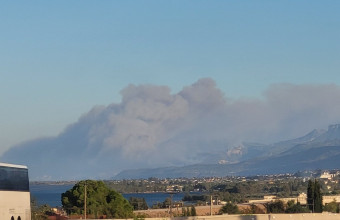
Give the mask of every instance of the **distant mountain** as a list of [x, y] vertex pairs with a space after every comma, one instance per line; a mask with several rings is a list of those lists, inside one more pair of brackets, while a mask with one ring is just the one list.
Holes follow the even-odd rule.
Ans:
[[[328, 140], [334, 140], [335, 135], [333, 130], [336, 125], [331, 125], [328, 130], [323, 130], [315, 129], [304, 136], [295, 139], [277, 142], [277, 143], [267, 145], [258, 143], [245, 142], [236, 146], [227, 147], [227, 151], [224, 155], [224, 159], [220, 160], [220, 164], [232, 164], [241, 162], [245, 161], [259, 157], [267, 157], [277, 155], [284, 152], [297, 145], [311, 143], [317, 141], [321, 139]], [[215, 160], [216, 162], [217, 155], [215, 155]], [[221, 157], [221, 155], [218, 156]]]
[[151, 169], [145, 169], [125, 170], [116, 175], [114, 179], [125, 179], [156, 177], [162, 178], [169, 177], [191, 177], [214, 176], [243, 175], [270, 174], [291, 172], [295, 172], [300, 170], [323, 169], [333, 169], [340, 168], [340, 124], [330, 125], [327, 130], [314, 130], [306, 135], [296, 139], [284, 141], [269, 145], [253, 144], [247, 143], [228, 149], [226, 156], [233, 157], [234, 161], [226, 159], [224, 163], [216, 164], [201, 164], [179, 167], [171, 167]]
[[321, 136], [328, 132], [325, 130], [314, 129], [314, 130], [310, 132], [304, 136], [294, 139], [280, 142], [272, 144], [270, 148], [272, 150], [268, 152], [271, 153], [273, 155], [283, 152], [297, 145], [301, 144], [305, 144], [313, 142], [317, 140], [320, 136]]
[[315, 138], [314, 142], [323, 142], [327, 141], [340, 140], [340, 124], [337, 124], [333, 125], [329, 125], [327, 132], [322, 132]]

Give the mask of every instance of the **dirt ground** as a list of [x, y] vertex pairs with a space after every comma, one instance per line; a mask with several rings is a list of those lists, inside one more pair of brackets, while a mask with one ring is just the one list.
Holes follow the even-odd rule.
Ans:
[[[135, 211], [133, 212], [137, 215], [139, 214], [143, 215], [143, 214], [147, 217], [153, 218], [158, 217], [170, 217], [172, 211], [172, 216], [182, 216], [182, 207], [177, 207], [179, 208], [172, 208], [172, 210], [168, 209], [152, 209]], [[210, 215], [210, 206], [197, 206], [195, 207], [196, 211], [196, 214], [199, 216], [206, 216]], [[222, 206], [220, 205], [214, 205], [212, 208], [213, 215], [219, 214], [218, 213], [219, 211]]]
[[[141, 215], [145, 217], [151, 218], [164, 217], [169, 217], [174, 216], [174, 217], [178, 216], [182, 216], [182, 207], [177, 207], [179, 208], [173, 208], [172, 210], [168, 209], [152, 209], [135, 211], [133, 212], [137, 215]], [[197, 216], [209, 216], [211, 215], [210, 211], [211, 207], [209, 206], [195, 206]], [[212, 215], [216, 215], [219, 214], [220, 208], [221, 210], [222, 205], [216, 205], [212, 206]], [[238, 207], [241, 212], [243, 211], [250, 210], [252, 206], [245, 204], [238, 204]], [[265, 207], [262, 205], [257, 205], [259, 213], [259, 214], [264, 213], [265, 213]]]

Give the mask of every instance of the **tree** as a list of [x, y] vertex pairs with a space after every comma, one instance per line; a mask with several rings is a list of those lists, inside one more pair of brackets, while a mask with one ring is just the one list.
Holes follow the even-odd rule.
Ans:
[[191, 212], [190, 213], [190, 208], [188, 206], [186, 209], [186, 216], [190, 216]]
[[321, 189], [319, 182], [315, 180], [310, 180], [308, 181], [307, 196], [307, 202], [309, 210], [313, 211], [311, 212], [321, 213], [323, 209], [322, 201], [322, 197], [320, 187]]
[[164, 208], [167, 208], [171, 206], [172, 202], [172, 199], [169, 197], [168, 197], [164, 200], [163, 205], [162, 207]]
[[276, 200], [276, 201], [268, 203], [267, 206], [267, 212], [270, 213], [284, 213], [285, 211], [284, 203], [280, 200]]
[[130, 196], [129, 202], [133, 207], [134, 210], [146, 210], [148, 209], [148, 205], [147, 204], [145, 198], [131, 197]]
[[186, 214], [186, 210], [185, 207], [182, 207], [182, 216], [186, 216], [187, 212]]
[[256, 205], [255, 204], [251, 204], [251, 206], [248, 212], [249, 213], [244, 213], [247, 214], [265, 214], [265, 212], [260, 208]]
[[338, 202], [337, 204], [335, 199], [330, 203], [326, 204], [324, 208], [324, 211], [335, 213], [338, 213], [339, 211], [339, 207]]
[[191, 216], [196, 216], [197, 215], [196, 211], [195, 206], [192, 206], [191, 209]]
[[182, 199], [182, 201], [188, 201], [192, 202], [201, 201], [205, 201], [207, 200], [207, 196], [205, 195], [195, 195], [185, 194], [185, 195]]
[[307, 194], [307, 203], [309, 210], [313, 211], [314, 213], [314, 193], [315, 195], [314, 191], [315, 189], [314, 182], [311, 180], [308, 181]]
[[307, 213], [310, 211], [306, 208], [302, 207], [300, 203], [298, 201], [295, 205], [295, 201], [293, 200], [289, 201], [288, 200], [287, 207], [287, 208], [285, 212], [288, 213]]
[[48, 205], [47, 204], [39, 206], [37, 203], [36, 199], [31, 197], [31, 219], [34, 220], [47, 220], [49, 215], [51, 214], [51, 207]]
[[[133, 208], [129, 203], [122, 195], [115, 191], [108, 188], [102, 181], [87, 180], [85, 181], [81, 181], [74, 185], [72, 189], [69, 190], [62, 194], [62, 207], [66, 210], [68, 214], [84, 214], [84, 210], [85, 196], [86, 198], [86, 215], [92, 215], [97, 218], [98, 216], [105, 215], [112, 218], [127, 218], [133, 216]], [[86, 196], [85, 193], [85, 186], [86, 188]]]
[[227, 204], [223, 206], [220, 210], [220, 213], [235, 214], [239, 213], [239, 210], [237, 205], [232, 203], [227, 203]]
[[314, 202], [315, 210], [313, 210], [317, 213], [322, 213], [323, 209], [323, 201], [322, 203], [323, 198], [322, 197], [320, 184], [319, 182], [315, 180], [315, 185], [314, 183], [315, 189], [314, 191], [315, 195], [314, 197], [315, 203]]

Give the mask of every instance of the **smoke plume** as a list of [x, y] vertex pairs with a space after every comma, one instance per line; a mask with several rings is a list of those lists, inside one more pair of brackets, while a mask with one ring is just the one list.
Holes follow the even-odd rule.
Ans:
[[235, 99], [227, 98], [211, 78], [199, 79], [195, 84], [183, 88], [178, 94], [172, 94], [170, 89], [166, 86], [144, 85], [130, 85], [121, 91], [122, 101], [105, 106], [96, 106], [87, 113], [80, 117], [78, 121], [68, 126], [62, 133], [55, 137], [32, 140], [13, 147], [2, 155], [1, 160], [5, 162], [28, 164], [30, 171], [31, 179], [79, 179], [89, 177], [106, 178], [110, 177], [124, 169], [157, 167], [162, 166], [185, 165], [197, 163], [216, 163], [226, 154], [228, 147], [236, 145], [245, 141], [268, 143], [298, 137], [315, 128], [325, 128], [327, 125], [340, 122], [340, 87], [336, 85], [306, 85], [276, 84], [269, 87], [260, 99]]

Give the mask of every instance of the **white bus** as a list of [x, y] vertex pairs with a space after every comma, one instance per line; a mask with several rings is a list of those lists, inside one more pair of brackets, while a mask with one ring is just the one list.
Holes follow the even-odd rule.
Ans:
[[29, 188], [28, 169], [26, 166], [10, 164], [0, 163], [0, 220], [31, 220], [30, 195]]

